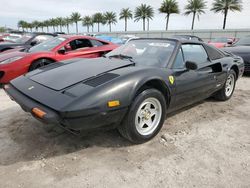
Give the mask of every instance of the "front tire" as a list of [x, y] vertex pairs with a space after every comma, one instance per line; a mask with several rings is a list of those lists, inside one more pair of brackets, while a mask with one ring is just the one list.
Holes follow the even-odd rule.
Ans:
[[146, 142], [153, 138], [159, 132], [163, 125], [165, 119], [166, 111], [166, 101], [164, 97], [161, 92], [155, 89], [147, 89], [143, 91], [136, 97], [131, 106], [128, 113], [122, 123], [118, 128], [119, 131], [123, 137], [134, 143], [138, 144]]
[[222, 89], [217, 92], [215, 96], [216, 99], [221, 101], [225, 101], [229, 100], [232, 96], [234, 92], [236, 83], [236, 74], [234, 70], [230, 70], [225, 83]]
[[54, 61], [47, 59], [41, 59], [34, 61], [31, 65], [29, 69], [29, 71], [32, 71], [47, 65], [52, 63]]

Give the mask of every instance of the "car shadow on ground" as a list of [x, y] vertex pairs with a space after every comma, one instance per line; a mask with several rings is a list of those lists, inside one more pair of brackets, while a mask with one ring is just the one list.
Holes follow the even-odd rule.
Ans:
[[[86, 152], [90, 149], [97, 147], [100, 148], [122, 148], [134, 145], [121, 137], [117, 130], [103, 131], [97, 131], [79, 135], [81, 136], [76, 136], [54, 125], [45, 125], [36, 120], [29, 114], [24, 112], [18, 106], [13, 106], [0, 111], [0, 117], [1, 121], [0, 128], [0, 165], [9, 165], [24, 161], [31, 161], [50, 158], [58, 156], [65, 155], [79, 151]], [[212, 98], [208, 99], [184, 108], [167, 115], [168, 118], [175, 116], [183, 112], [200, 105], [198, 110], [202, 109], [202, 113], [206, 113], [209, 109], [208, 109], [202, 105], [214, 105], [216, 100]], [[246, 93], [246, 91], [237, 90], [238, 96], [228, 103], [236, 104], [243, 103]], [[191, 124], [196, 121], [195, 113], [194, 115], [187, 124]], [[226, 106], [222, 102], [220, 106]], [[214, 112], [212, 116], [216, 116], [216, 112]], [[165, 126], [163, 130], [169, 130]], [[235, 105], [231, 105], [229, 106], [235, 107]], [[214, 111], [214, 109], [210, 109], [210, 110]]]
[[67, 154], [72, 153], [77, 151], [95, 147], [95, 146], [100, 147], [111, 148], [124, 147], [128, 146], [132, 144], [120, 136], [117, 130], [99, 131], [95, 131], [82, 134], [78, 136], [74, 135], [55, 125], [45, 125], [41, 123], [36, 120], [30, 115], [21, 111], [20, 108], [13, 107], [0, 112], [0, 114], [8, 115], [8, 118], [4, 120], [0, 125], [0, 151], [1, 149], [0, 158], [0, 165], [8, 165], [23, 161], [38, 160], [42, 158], [48, 158]]
[[[0, 143], [0, 165], [8, 165], [23, 161], [38, 160], [44, 158], [49, 158], [76, 152], [80, 150], [84, 150], [95, 147], [114, 148], [121, 148], [134, 145], [122, 137], [117, 130], [100, 131], [96, 131], [80, 134], [82, 135], [74, 135], [55, 125], [45, 125], [34, 119], [30, 114], [24, 112], [19, 108], [13, 107], [0, 112], [0, 114], [8, 115], [8, 119], [3, 121], [4, 125], [0, 125], [0, 142], [5, 143], [4, 145]], [[166, 115], [167, 117], [171, 117], [183, 112], [203, 103], [205, 102], [203, 101]]]

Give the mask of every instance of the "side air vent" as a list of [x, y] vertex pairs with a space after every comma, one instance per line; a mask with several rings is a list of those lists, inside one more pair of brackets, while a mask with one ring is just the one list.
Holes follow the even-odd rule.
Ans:
[[107, 73], [105, 74], [92, 79], [88, 80], [85, 82], [84, 83], [84, 84], [94, 87], [96, 87], [105, 83], [109, 81], [114, 79], [115, 78], [120, 76], [118, 74], [108, 73]]

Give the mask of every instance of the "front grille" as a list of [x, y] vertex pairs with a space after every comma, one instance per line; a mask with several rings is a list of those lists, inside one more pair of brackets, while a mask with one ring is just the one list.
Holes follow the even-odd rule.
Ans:
[[2, 71], [0, 71], [0, 79], [4, 76], [4, 72]]
[[85, 82], [84, 83], [84, 84], [94, 87], [96, 87], [109, 81], [119, 76], [118, 74], [108, 73], [105, 74], [92, 79], [88, 80]]

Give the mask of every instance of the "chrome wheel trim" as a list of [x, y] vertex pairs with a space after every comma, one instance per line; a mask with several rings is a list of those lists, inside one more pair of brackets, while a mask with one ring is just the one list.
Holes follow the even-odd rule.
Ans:
[[162, 116], [162, 107], [160, 101], [157, 99], [152, 97], [144, 100], [139, 107], [136, 113], [135, 119], [135, 123], [136, 129], [138, 132], [140, 134], [144, 136], [150, 135], [151, 134], [155, 131], [159, 124], [161, 120]]
[[235, 78], [233, 74], [230, 74], [227, 79], [225, 89], [225, 94], [228, 98], [229, 97], [231, 96], [234, 89], [235, 82]]

